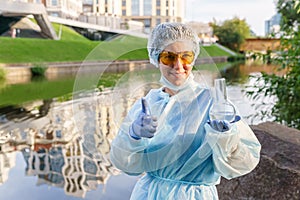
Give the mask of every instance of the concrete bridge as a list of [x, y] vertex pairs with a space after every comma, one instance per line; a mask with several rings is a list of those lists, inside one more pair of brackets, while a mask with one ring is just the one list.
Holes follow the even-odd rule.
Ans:
[[41, 29], [42, 34], [49, 38], [54, 39], [59, 39], [55, 31], [52, 26], [51, 22], [53, 22], [76, 28], [83, 29], [92, 29], [105, 34], [102, 35], [107, 35], [107, 37], [118, 34], [127, 35], [131, 35], [144, 38], [148, 38], [146, 34], [132, 30], [113, 29], [109, 27], [77, 21], [69, 19], [65, 19], [57, 17], [48, 16], [45, 6], [42, 4], [34, 3], [16, 2], [14, 1], [0, 0], [0, 25], [1, 23], [0, 31], [0, 35], [10, 29], [10, 24], [19, 21], [23, 17], [30, 15], [33, 15]]
[[122, 35], [130, 35], [144, 38], [148, 38], [148, 35], [138, 31], [130, 30], [119, 29], [115, 29], [108, 27], [95, 24], [88, 23], [74, 20], [61, 18], [57, 17], [49, 16], [49, 20], [56, 23], [77, 28], [84, 29], [91, 29], [105, 33], [109, 35], [121, 34]]
[[279, 49], [280, 45], [280, 39], [270, 38], [248, 38], [250, 39], [246, 39], [246, 41], [241, 45], [240, 50], [242, 52], [266, 52], [267, 50], [276, 51]]
[[[0, 25], [5, 24], [4, 22], [15, 21], [19, 21], [17, 20], [28, 15], [33, 15], [34, 17], [41, 29], [42, 34], [46, 35], [49, 38], [54, 39], [58, 39], [58, 38], [50, 22], [45, 8], [43, 4], [30, 3], [20, 2], [14, 2], [10, 1], [0, 0], [1, 8], [0, 6], [0, 10], [1, 20], [3, 21]], [[6, 23], [6, 27], [2, 28], [1, 32], [5, 32], [4, 28], [9, 29], [9, 27]]]

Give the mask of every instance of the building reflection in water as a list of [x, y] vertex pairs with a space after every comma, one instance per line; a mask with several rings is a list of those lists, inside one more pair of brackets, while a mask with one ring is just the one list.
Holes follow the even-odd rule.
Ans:
[[[115, 136], [122, 120], [134, 102], [139, 98], [145, 95], [152, 87], [159, 87], [158, 81], [149, 81], [145, 83], [145, 79], [143, 78], [129, 82], [129, 85], [119, 85], [118, 90], [105, 90], [101, 92], [97, 91], [80, 93], [73, 101], [59, 102], [55, 100], [51, 101], [38, 101], [27, 104], [22, 107], [14, 108], [10, 107], [8, 112], [0, 113], [0, 183], [4, 183], [8, 178], [9, 171], [15, 164], [16, 152], [21, 151], [27, 166], [25, 170], [27, 176], [38, 176], [37, 185], [41, 185], [45, 184], [56, 187], [63, 188], [67, 195], [79, 197], [85, 197], [87, 191], [96, 190], [99, 184], [106, 184], [110, 176], [117, 175], [121, 172], [113, 167], [109, 159], [110, 143]], [[159, 80], [159, 77], [151, 77], [154, 79]]]
[[[99, 184], [105, 185], [111, 175], [117, 175], [121, 172], [113, 167], [109, 159], [110, 143], [116, 134], [117, 128], [114, 124], [112, 119], [114, 111], [111, 104], [112, 90], [108, 90], [100, 93], [93, 92], [86, 96], [76, 100], [65, 102], [61, 102], [53, 101], [46, 112], [37, 109], [43, 107], [43, 102], [34, 102], [21, 108], [11, 108], [9, 113], [1, 114], [0, 129], [0, 184], [4, 183], [8, 178], [9, 170], [15, 166], [16, 152], [21, 151], [26, 163], [26, 176], [38, 176], [37, 185], [41, 185], [46, 184], [64, 189], [66, 194], [78, 197], [84, 197], [88, 191], [97, 189]], [[132, 105], [133, 101], [129, 104], [127, 100], [118, 99], [122, 105], [114, 105], [122, 108], [121, 113], [127, 113], [128, 108]], [[43, 117], [40, 113], [46, 113]]]

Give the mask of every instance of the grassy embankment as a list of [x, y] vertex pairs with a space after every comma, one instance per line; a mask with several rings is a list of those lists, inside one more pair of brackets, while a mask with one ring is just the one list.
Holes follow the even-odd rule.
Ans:
[[[56, 41], [43, 39], [10, 38], [0, 37], [0, 63], [31, 63], [34, 65], [35, 63], [54, 62], [66, 62], [90, 60], [109, 60], [120, 59], [133, 60], [148, 59], [146, 47], [147, 40], [130, 36], [121, 36], [109, 41], [90, 41], [69, 28], [62, 26], [62, 34], [61, 40]], [[7, 85], [0, 90], [0, 107], [7, 105], [15, 105], [39, 99], [50, 99], [55, 97], [59, 97], [72, 92], [74, 84], [74, 78], [69, 79], [53, 81], [33, 81], [27, 84]], [[207, 56], [207, 54], [211, 56], [228, 56], [228, 53], [215, 46], [211, 46], [209, 47], [204, 47], [201, 56]], [[122, 75], [116, 74], [107, 74], [109, 75], [102, 76], [99, 85], [106, 87], [114, 85], [115, 81]], [[58, 32], [60, 26], [55, 24], [54, 26], [57, 32]]]
[[[26, 38], [16, 38], [14, 39], [10, 38], [0, 37], [0, 63], [28, 63], [51, 62], [64, 62], [81, 61], [85, 60], [90, 53], [95, 49], [99, 49], [99, 60], [104, 59], [109, 59], [121, 50], [134, 48], [134, 46], [141, 46], [142, 44], [146, 44], [146, 40], [130, 37], [119, 37], [113, 40], [106, 42], [95, 41], [91, 41], [85, 38], [77, 33], [66, 27], [64, 27], [63, 30], [61, 40], [36, 39]], [[139, 58], [139, 53], [136, 57]]]
[[[100, 60], [123, 59], [131, 59], [133, 60], [148, 59], [146, 48], [147, 39], [128, 36], [120, 36], [108, 41], [90, 41], [68, 27], [62, 26], [62, 30], [61, 39], [56, 41], [54, 40], [43, 39], [15, 38], [15, 39], [4, 37], [0, 37], [0, 63], [27, 63], [50, 62], [60, 62], [83, 61], [86, 59]], [[211, 56], [229, 56], [229, 54], [216, 46], [212, 45], [213, 46], [203, 47], [203, 49]], [[60, 25], [54, 24], [54, 28], [58, 34]]]

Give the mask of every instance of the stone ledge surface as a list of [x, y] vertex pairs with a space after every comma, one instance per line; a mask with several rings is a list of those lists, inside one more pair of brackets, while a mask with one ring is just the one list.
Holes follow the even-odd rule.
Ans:
[[251, 127], [260, 142], [262, 146], [260, 162], [256, 168], [250, 173], [244, 176], [230, 180], [222, 179], [220, 185], [217, 186], [220, 200], [243, 200], [247, 199], [252, 200], [256, 199], [259, 200], [300, 200], [300, 147], [299, 143], [300, 139], [300, 131], [283, 126], [272, 122], [267, 122]]

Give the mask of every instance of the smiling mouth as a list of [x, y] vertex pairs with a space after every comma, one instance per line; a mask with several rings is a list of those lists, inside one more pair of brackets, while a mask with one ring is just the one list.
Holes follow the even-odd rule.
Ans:
[[179, 78], [184, 77], [184, 73], [172, 73], [170, 74], [176, 77], [181, 77]]

